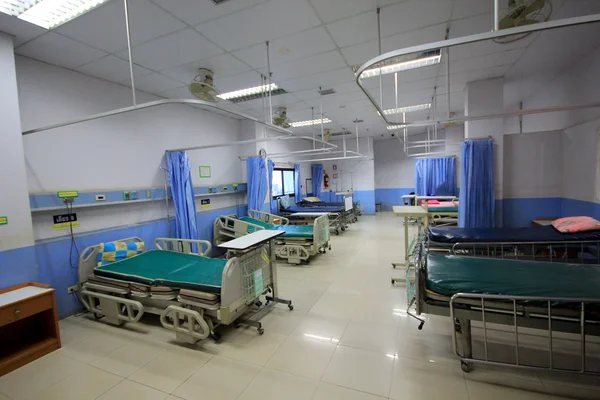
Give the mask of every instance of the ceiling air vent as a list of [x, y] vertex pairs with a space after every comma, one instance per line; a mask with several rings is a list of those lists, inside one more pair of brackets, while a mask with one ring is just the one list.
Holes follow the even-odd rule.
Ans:
[[330, 95], [336, 93], [335, 90], [330, 88], [331, 89], [324, 89], [319, 91], [320, 95], [324, 96], [326, 95]]
[[339, 132], [334, 132], [330, 134], [332, 137], [339, 136], [347, 135], [351, 135], [352, 133], [348, 131], [341, 131]]

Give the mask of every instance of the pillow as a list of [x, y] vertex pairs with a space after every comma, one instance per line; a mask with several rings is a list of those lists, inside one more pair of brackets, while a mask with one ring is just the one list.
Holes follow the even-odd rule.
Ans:
[[304, 201], [309, 202], [321, 202], [321, 200], [317, 197], [307, 197], [303, 199]]
[[99, 251], [97, 257], [97, 266], [101, 266], [135, 256], [143, 252], [144, 248], [144, 242], [112, 242], [110, 243], [101, 243], [99, 246]]
[[590, 231], [596, 230], [600, 230], [600, 222], [590, 217], [584, 216], [580, 216], [576, 217], [572, 217], [562, 218], [555, 220], [552, 224], [559, 232], [564, 233], [572, 233]]
[[290, 197], [286, 195], [279, 198], [281, 207], [285, 209], [289, 208], [292, 204], [291, 203], [291, 199]]
[[[437, 200], [427, 200], [427, 204], [439, 204], [441, 203]], [[424, 206], [425, 204], [425, 200], [422, 200], [421, 205]]]

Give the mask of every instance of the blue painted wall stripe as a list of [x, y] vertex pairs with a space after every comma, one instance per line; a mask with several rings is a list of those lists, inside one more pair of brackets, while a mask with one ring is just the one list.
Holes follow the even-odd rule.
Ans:
[[35, 282], [39, 281], [38, 267], [36, 263], [35, 246], [28, 246], [26, 247], [0, 251], [0, 289], [31, 281]]
[[392, 211], [392, 206], [403, 205], [402, 195], [406, 195], [410, 193], [415, 191], [414, 188], [380, 188], [375, 190], [375, 203], [381, 203], [381, 211]]

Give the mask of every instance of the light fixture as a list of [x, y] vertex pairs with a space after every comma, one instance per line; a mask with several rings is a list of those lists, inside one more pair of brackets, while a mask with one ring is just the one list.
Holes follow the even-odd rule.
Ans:
[[224, 100], [229, 100], [236, 103], [238, 102], [252, 100], [260, 97], [264, 94], [268, 94], [270, 86], [271, 95], [286, 93], [283, 89], [279, 88], [277, 84], [273, 83], [269, 85], [264, 85], [223, 93], [216, 96]]
[[402, 56], [382, 61], [379, 65], [367, 69], [362, 72], [360, 76], [361, 79], [366, 78], [376, 77], [380, 75], [388, 74], [434, 65], [440, 63], [441, 59], [441, 50], [436, 50], [427, 52]]
[[88, 12], [109, 0], [0, 0], [0, 11], [44, 28], [51, 29], [63, 24]]
[[323, 123], [324, 124], [331, 123], [332, 121], [328, 118], [323, 118], [322, 120], [320, 119], [302, 121], [296, 122], [292, 122], [291, 125], [293, 127], [302, 127], [316, 125]]
[[387, 130], [391, 130], [390, 131], [399, 129], [408, 127], [408, 125], [388, 125], [387, 128]]
[[[384, 115], [390, 115], [404, 113], [412, 112], [417, 111], [426, 110], [431, 108], [431, 103], [423, 103], [425, 104], [421, 104], [410, 106], [402, 107], [394, 109], [388, 109], [383, 111]], [[380, 114], [379, 112], [376, 113]]]

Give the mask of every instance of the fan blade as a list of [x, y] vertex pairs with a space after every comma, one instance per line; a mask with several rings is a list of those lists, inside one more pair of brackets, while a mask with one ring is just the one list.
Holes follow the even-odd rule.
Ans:
[[545, 6], [545, 0], [534, 0], [533, 2], [528, 5], [522, 13], [521, 15], [526, 17], [526, 16], [531, 14], [537, 11], [542, 10]]

